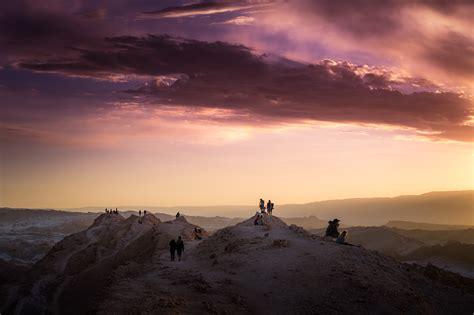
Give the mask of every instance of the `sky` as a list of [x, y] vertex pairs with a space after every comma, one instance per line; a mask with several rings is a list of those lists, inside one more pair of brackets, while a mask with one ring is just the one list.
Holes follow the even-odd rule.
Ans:
[[179, 1], [71, 0], [19, 1], [0, 2], [0, 206], [45, 208], [135, 205], [153, 206], [204, 205], [240, 205], [257, 204], [259, 198], [271, 199], [277, 204], [358, 197], [393, 196], [444, 190], [474, 189], [474, 107], [474, 41], [472, 20], [474, 3], [468, 0], [352, 1], [308, 0]]

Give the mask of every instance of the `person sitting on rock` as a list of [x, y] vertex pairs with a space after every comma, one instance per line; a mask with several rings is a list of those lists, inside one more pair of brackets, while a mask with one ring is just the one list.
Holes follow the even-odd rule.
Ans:
[[356, 245], [348, 243], [345, 238], [346, 238], [348, 232], [347, 231], [343, 231], [337, 238], [336, 241], [336, 243], [343, 245], [355, 246], [360, 247], [360, 245]]
[[201, 233], [201, 229], [197, 227], [194, 228], [195, 238], [197, 240], [201, 240], [202, 238]]
[[179, 210], [176, 214], [176, 218], [179, 218], [180, 217], [180, 213]]
[[339, 235], [338, 228], [339, 224], [339, 220], [337, 219], [335, 219], [331, 221], [328, 221], [329, 224], [326, 230], [325, 235], [325, 236], [329, 236], [333, 238], [337, 238]]
[[106, 208], [105, 208], [105, 213], [109, 214], [108, 213], [108, 209]]
[[347, 231], [343, 231], [338, 237], [337, 236], [336, 243], [344, 245], [345, 245], [349, 244], [345, 241], [345, 237], [347, 236]]
[[171, 261], [175, 261], [175, 253], [177, 248], [177, 244], [175, 240], [173, 238], [169, 243], [170, 251]]
[[179, 236], [176, 244], [176, 248], [178, 256], [178, 261], [181, 261], [181, 256], [183, 251], [184, 253], [184, 243], [181, 236]]

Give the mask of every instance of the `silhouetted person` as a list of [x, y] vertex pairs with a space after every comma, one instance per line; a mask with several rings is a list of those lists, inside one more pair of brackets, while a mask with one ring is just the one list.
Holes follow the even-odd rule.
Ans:
[[274, 209], [274, 203], [271, 203], [271, 213], [270, 213], [271, 215]]
[[271, 200], [268, 200], [267, 205], [267, 211], [270, 215], [272, 210], [271, 207]]
[[118, 208], [115, 209], [115, 214], [118, 214]]
[[105, 209], [105, 213], [108, 213], [108, 209], [106, 207]]
[[179, 210], [176, 214], [176, 218], [179, 218], [180, 217], [180, 213]]
[[173, 239], [169, 242], [170, 252], [171, 261], [175, 261], [175, 253], [177, 248], [177, 244], [175, 240]]
[[139, 210], [139, 216], [141, 216], [141, 210]]
[[178, 256], [178, 261], [181, 261], [181, 257], [183, 251], [184, 253], [184, 243], [181, 237], [182, 236], [179, 236], [176, 244], [176, 248]]
[[265, 203], [263, 199], [260, 199], [259, 206], [261, 214], [262, 213], [266, 212], [265, 211]]
[[144, 214], [145, 216], [147, 212], [148, 211], [144, 210]]
[[328, 221], [329, 224], [326, 230], [325, 236], [329, 236], [333, 238], [337, 238], [339, 235], [338, 228], [339, 224], [339, 220], [337, 219], [335, 219], [331, 221]]

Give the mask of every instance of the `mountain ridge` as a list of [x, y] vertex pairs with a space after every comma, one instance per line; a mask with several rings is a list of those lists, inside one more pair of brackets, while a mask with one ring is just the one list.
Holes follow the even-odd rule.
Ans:
[[[230, 313], [235, 314], [262, 313], [282, 314], [311, 312], [315, 310], [329, 313], [354, 312], [358, 313], [377, 312], [392, 314], [429, 312], [434, 309], [442, 314], [471, 311], [474, 306], [474, 281], [441, 270], [403, 264], [390, 257], [362, 248], [340, 245], [328, 239], [314, 235], [295, 225], [288, 225], [279, 217], [264, 215], [262, 225], [254, 225], [254, 216], [232, 226], [218, 230], [210, 236], [204, 231], [202, 240], [194, 239], [194, 227], [183, 216], [164, 223], [151, 214], [141, 218], [134, 215], [124, 219], [120, 214], [101, 214], [87, 230], [70, 235], [54, 246], [46, 256], [33, 267], [22, 284], [15, 284], [7, 290], [11, 299], [2, 309], [8, 313], [28, 313], [43, 312], [76, 314], [93, 313], [99, 314], [149, 312], [172, 314]], [[182, 262], [169, 262], [168, 240], [182, 234], [186, 248]], [[435, 272], [436, 278], [427, 277]]]

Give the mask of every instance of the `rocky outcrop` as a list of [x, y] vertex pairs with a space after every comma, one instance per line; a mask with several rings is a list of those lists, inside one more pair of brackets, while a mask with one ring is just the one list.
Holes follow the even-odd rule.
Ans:
[[[166, 248], [170, 238], [175, 235], [182, 235], [184, 239], [193, 239], [195, 226], [188, 223], [183, 219], [163, 223], [151, 213], [140, 217], [132, 215], [126, 219], [119, 214], [101, 214], [87, 230], [68, 236], [54, 246], [43, 259], [38, 262], [30, 271], [24, 284], [18, 288], [18, 297], [9, 303], [7, 311], [20, 314], [34, 312], [40, 313], [44, 312], [77, 314], [81, 314], [93, 312], [99, 301], [107, 295], [107, 289], [116, 279], [116, 273], [124, 266], [132, 264], [142, 264], [149, 261]], [[205, 230], [203, 234], [207, 236]]]
[[[362, 314], [371, 313], [397, 314], [402, 313], [431, 313], [450, 314], [471, 312], [474, 306], [471, 280], [447, 274], [442, 270], [404, 264], [382, 254], [362, 248], [337, 244], [307, 232], [293, 225], [289, 226], [277, 217], [264, 215], [263, 225], [255, 225], [253, 217], [234, 226], [222, 229], [207, 237], [207, 232], [203, 231], [204, 240], [195, 240], [195, 227], [183, 217], [161, 223], [148, 214], [145, 218], [132, 217], [125, 219], [104, 216], [86, 231], [72, 235], [56, 245], [30, 274], [30, 281], [20, 288], [21, 296], [7, 309], [7, 313], [54, 313], [83, 314], [88, 313], [111, 314], [157, 313], [164, 314], [192, 314], [215, 313], [241, 314], [350, 313]], [[185, 251], [182, 261], [169, 261], [168, 241], [179, 236], [185, 240]]]

